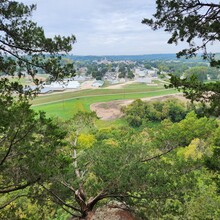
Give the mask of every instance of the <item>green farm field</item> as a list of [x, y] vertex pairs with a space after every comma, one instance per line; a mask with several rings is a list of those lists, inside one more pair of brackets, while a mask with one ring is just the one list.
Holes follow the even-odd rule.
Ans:
[[33, 100], [32, 104], [35, 105], [40, 105], [48, 103], [53, 102], [61, 101], [69, 99], [82, 98], [90, 96], [98, 96], [117, 95], [121, 95], [120, 99], [124, 99], [122, 97], [123, 94], [143, 93], [151, 92], [161, 90], [165, 90], [163, 85], [155, 86], [149, 86], [142, 84], [134, 83], [136, 84], [133, 84], [127, 85], [122, 88], [118, 89], [110, 89], [106, 88], [102, 89], [103, 88], [91, 89], [81, 90], [69, 92], [63, 92], [45, 95], [40, 96]]
[[162, 86], [148, 86], [141, 84], [130, 84], [132, 85], [127, 85], [123, 88], [119, 89], [97, 89], [81, 90], [73, 92], [65, 92], [56, 94], [52, 94], [41, 96], [32, 101], [33, 107], [36, 111], [41, 110], [46, 112], [48, 116], [57, 117], [61, 118], [66, 120], [72, 116], [79, 111], [90, 111], [90, 105], [94, 103], [101, 102], [106, 102], [116, 100], [122, 100], [135, 99], [149, 97], [153, 97], [157, 96], [173, 94], [177, 93], [177, 91], [173, 89], [166, 89]]

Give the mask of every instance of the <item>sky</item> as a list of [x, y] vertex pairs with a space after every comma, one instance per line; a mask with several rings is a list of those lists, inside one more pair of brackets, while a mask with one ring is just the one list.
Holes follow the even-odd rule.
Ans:
[[73, 46], [71, 54], [76, 55], [140, 55], [147, 54], [170, 53], [176, 53], [187, 45], [169, 45], [167, 42], [169, 35], [162, 30], [154, 31], [149, 27], [140, 22], [145, 18], [150, 18], [155, 11], [155, 0], [19, 0], [27, 4], [37, 4], [37, 10], [33, 12], [32, 19], [44, 28], [47, 37], [52, 37], [55, 35], [60, 35], [67, 36], [72, 34], [76, 36], [77, 41]]

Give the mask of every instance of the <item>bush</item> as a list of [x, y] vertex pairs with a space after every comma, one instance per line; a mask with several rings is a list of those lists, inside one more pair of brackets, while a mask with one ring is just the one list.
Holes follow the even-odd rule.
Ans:
[[125, 118], [129, 125], [133, 127], [139, 127], [144, 124], [144, 122], [148, 121], [155, 122], [159, 122], [165, 119], [168, 119], [173, 122], [178, 122], [185, 118], [185, 117], [188, 112], [188, 111], [185, 105], [180, 101], [176, 99], [169, 99], [165, 101], [144, 102], [139, 99], [135, 100], [132, 104], [128, 106], [123, 108], [122, 110], [125, 114]]

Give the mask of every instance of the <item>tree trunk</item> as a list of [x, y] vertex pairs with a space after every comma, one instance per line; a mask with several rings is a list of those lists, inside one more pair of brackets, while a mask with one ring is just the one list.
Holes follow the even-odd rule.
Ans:
[[86, 216], [81, 218], [80, 220], [92, 220], [94, 215], [94, 212], [92, 211], [87, 211]]
[[93, 220], [93, 217], [95, 213], [92, 211], [87, 211], [85, 214], [84, 212], [85, 216], [79, 218], [75, 218], [75, 217], [68, 219], [71, 220]]

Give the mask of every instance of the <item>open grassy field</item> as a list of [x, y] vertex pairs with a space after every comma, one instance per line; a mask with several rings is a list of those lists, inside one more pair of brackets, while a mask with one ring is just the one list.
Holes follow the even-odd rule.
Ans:
[[52, 102], [56, 102], [66, 100], [78, 98], [82, 98], [90, 96], [93, 96], [116, 95], [116, 94], [121, 96], [120, 99], [124, 99], [122, 98], [124, 94], [139, 93], [144, 93], [161, 90], [165, 90], [163, 85], [157, 86], [148, 86], [144, 84], [130, 84], [132, 85], [127, 85], [122, 88], [118, 89], [100, 89], [102, 88], [94, 89], [81, 90], [69, 92], [63, 92], [45, 95], [37, 97], [37, 99], [33, 100], [32, 104], [35, 105], [41, 104], [40, 105]]
[[55, 94], [48, 95], [39, 97], [33, 101], [33, 108], [36, 110], [42, 110], [46, 112], [48, 116], [59, 117], [65, 119], [72, 117], [76, 112], [80, 111], [90, 111], [90, 105], [94, 103], [100, 102], [104, 102], [116, 100], [133, 99], [148, 97], [158, 96], [171, 94], [178, 93], [173, 89], [166, 90], [163, 86], [148, 86], [140, 84], [128, 85], [121, 89], [101, 89], [85, 90]]

